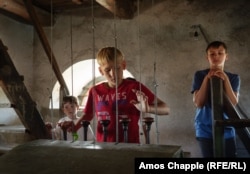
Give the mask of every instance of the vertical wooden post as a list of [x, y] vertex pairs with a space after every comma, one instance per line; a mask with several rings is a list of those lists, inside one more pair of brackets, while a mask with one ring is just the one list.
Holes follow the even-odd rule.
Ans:
[[225, 156], [224, 147], [224, 126], [216, 126], [215, 124], [216, 120], [223, 120], [223, 87], [222, 80], [216, 77], [212, 77], [210, 81], [211, 93], [211, 98], [212, 116], [213, 135], [214, 157], [223, 157]]

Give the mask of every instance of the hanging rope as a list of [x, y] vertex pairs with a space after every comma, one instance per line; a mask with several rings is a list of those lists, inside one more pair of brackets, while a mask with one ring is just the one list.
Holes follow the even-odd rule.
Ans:
[[[157, 108], [157, 89], [158, 85], [156, 79], [156, 54], [157, 56], [156, 49], [156, 25], [154, 25], [153, 36], [154, 41], [153, 41], [154, 57], [154, 83], [153, 81], [154, 85], [154, 89], [155, 99], [154, 103], [155, 111], [155, 122], [156, 130], [157, 144], [159, 144], [159, 135], [160, 133], [158, 127], [158, 123]], [[152, 0], [152, 10], [154, 6], [154, 0]], [[154, 14], [154, 10], [153, 13]], [[154, 16], [156, 15], [152, 15]]]
[[[94, 0], [92, 0], [91, 3], [91, 7], [92, 23], [92, 48], [93, 52], [91, 53], [93, 53], [92, 58], [93, 56], [92, 69], [92, 76], [93, 74], [92, 78], [93, 86], [95, 85], [95, 61], [96, 63], [95, 59], [96, 61], [95, 54], [95, 24], [94, 9]], [[94, 137], [95, 137], [96, 137], [96, 120], [95, 116], [93, 120], [93, 124], [94, 132], [93, 130]], [[94, 99], [93, 102], [93, 115], [95, 115], [95, 108]], [[97, 138], [95, 138], [94, 139], [94, 144], [96, 143], [96, 139]]]
[[[54, 128], [54, 114], [53, 110], [54, 112], [53, 101], [53, 92], [52, 88], [51, 91], [48, 87], [47, 89], [49, 93], [49, 96], [51, 108], [50, 107], [51, 117], [51, 122], [52, 126], [51, 124], [52, 129], [51, 130]], [[51, 19], [50, 17], [51, 23], [50, 38], [51, 46], [51, 50], [53, 50], [53, 4], [52, 0], [50, 2], [50, 8], [51, 16], [50, 14]], [[52, 55], [52, 51], [49, 53], [51, 53], [50, 58], [51, 65], [51, 69], [53, 69], [53, 62]], [[53, 84], [53, 76], [50, 77], [52, 77], [51, 80], [51, 84]], [[56, 139], [55, 138], [53, 134], [52, 135], [52, 140]]]
[[73, 86], [74, 81], [74, 77], [73, 74], [74, 76], [73, 71], [74, 73], [73, 66], [74, 65], [73, 58], [73, 39], [72, 24], [72, 11], [69, 13], [71, 13], [70, 16], [70, 50], [71, 64], [71, 86], [72, 90], [71, 94], [74, 95], [74, 84]]
[[[117, 68], [117, 53], [115, 49], [115, 69], [116, 85], [116, 143], [120, 142], [119, 141], [119, 127], [118, 129], [119, 125], [118, 125], [119, 123], [119, 115], [118, 100], [118, 83], [117, 70], [116, 72]], [[117, 31], [116, 22], [116, 1], [114, 1], [114, 20], [113, 18], [114, 24], [114, 43], [116, 49], [117, 47], [117, 36], [116, 29]]]
[[[140, 25], [139, 17], [140, 15], [140, 0], [137, 0], [137, 16], [138, 20], [137, 24], [138, 24], [137, 28], [138, 28], [137, 34], [138, 38], [137, 37], [138, 42], [138, 46], [139, 60], [139, 73], [140, 71], [139, 78], [139, 82], [142, 82], [141, 81], [141, 68], [142, 70], [141, 66], [142, 62], [141, 64], [141, 51], [140, 32], [141, 34], [140, 28], [141, 30]], [[139, 119], [140, 125], [140, 144], [142, 144], [142, 140], [141, 136], [143, 136], [144, 135], [143, 122], [144, 113], [142, 112], [140, 112], [140, 121]], [[141, 83], [140, 83], [139, 90], [141, 91]]]
[[[74, 64], [73, 59], [73, 33], [72, 26], [73, 28], [72, 23], [72, 9], [70, 12], [70, 49], [71, 65], [71, 95], [74, 96], [74, 73], [73, 75], [74, 71], [73, 68]], [[78, 137], [79, 137], [77, 132], [72, 132], [72, 142], [76, 141], [77, 139], [78, 141]], [[73, 127], [72, 128], [73, 130]]]

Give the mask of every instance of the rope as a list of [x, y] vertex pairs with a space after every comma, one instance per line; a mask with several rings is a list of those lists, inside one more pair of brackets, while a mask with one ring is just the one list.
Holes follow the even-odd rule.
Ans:
[[[50, 110], [51, 112], [51, 125], [53, 130], [54, 127], [54, 114], [53, 109], [54, 111], [53, 102], [53, 88], [51, 91], [48, 87], [47, 89], [49, 93], [49, 97], [51, 106]], [[53, 23], [53, 4], [52, 0], [50, 2], [51, 19], [50, 18], [51, 22], [50, 38], [51, 46], [51, 50], [54, 50], [53, 49], [53, 27], [52, 29]], [[52, 51], [51, 52], [51, 57], [50, 55], [51, 61], [50, 59], [51, 65], [51, 69], [53, 69], [53, 64], [52, 60], [53, 62], [52, 55]], [[52, 132], [52, 140], [56, 139], [55, 138]], [[53, 76], [50, 77], [52, 77], [51, 80], [51, 84], [53, 84]]]
[[[95, 84], [95, 59], [96, 61], [95, 54], [95, 24], [94, 9], [94, 0], [92, 0], [91, 3], [91, 7], [92, 23], [92, 42], [93, 40], [92, 47], [93, 51], [92, 54], [93, 52], [92, 58], [93, 56], [92, 69], [93, 78], [92, 76], [93, 79], [92, 81], [93, 83], [93, 87]], [[96, 137], [95, 133], [96, 134], [95, 130], [96, 132], [96, 119], [94, 116], [93, 122], [93, 126], [94, 130], [93, 135], [94, 133], [94, 137]], [[94, 98], [93, 100], [93, 105], [92, 103], [93, 109], [93, 115], [95, 115], [95, 109]], [[96, 138], [94, 138], [94, 145], [96, 142]]]
[[[158, 128], [158, 124], [157, 109], [157, 89], [158, 85], [156, 79], [156, 54], [157, 56], [156, 51], [156, 38], [155, 34], [156, 30], [156, 25], [154, 25], [153, 35], [154, 37], [153, 47], [154, 49], [154, 83], [153, 81], [154, 85], [154, 91], [155, 99], [154, 103], [155, 111], [155, 122], [156, 130], [157, 144], [159, 144], [159, 135], [160, 133]], [[152, 0], [152, 9], [154, 6], [154, 0]]]
[[71, 64], [71, 80], [72, 86], [71, 84], [72, 91], [72, 95], [74, 95], [74, 87], [73, 89], [74, 85], [73, 84], [74, 80], [73, 71], [74, 73], [73, 68], [73, 63], [74, 65], [73, 58], [73, 44], [72, 37], [73, 39], [72, 24], [72, 12], [71, 10], [70, 21], [70, 50]]
[[[138, 23], [137, 21], [138, 26], [137, 37], [138, 35], [137, 41], [138, 39], [138, 44], [139, 60], [139, 73], [140, 71], [139, 78], [139, 82], [142, 82], [141, 81], [141, 68], [142, 70], [141, 65], [141, 49], [140, 34], [141, 33], [140, 30], [141, 29], [140, 26], [139, 18], [140, 12], [140, 0], [137, 0], [137, 5], [138, 9], [137, 11]], [[143, 124], [143, 114], [145, 113], [141, 112], [140, 113], [140, 121], [139, 119], [140, 125], [140, 144], [142, 144], [142, 140], [141, 136], [144, 135]], [[139, 90], [141, 91], [141, 83], [140, 83]]]
[[[115, 68], [116, 84], [116, 143], [119, 143], [119, 115], [118, 100], [118, 84], [117, 69], [117, 53], [115, 49]], [[117, 37], [116, 28], [117, 30], [116, 25], [116, 1], [114, 1], [114, 20], [113, 18], [114, 24], [114, 43], [116, 49], [117, 47]]]
[[[73, 72], [74, 74], [73, 67], [74, 64], [73, 59], [73, 37], [72, 22], [72, 9], [70, 12], [70, 50], [71, 66], [71, 95], [74, 96], [74, 76]], [[78, 141], [78, 137], [79, 137], [77, 132], [72, 132], [72, 142], [76, 141], [77, 139]], [[72, 125], [72, 130], [73, 128], [73, 123]]]

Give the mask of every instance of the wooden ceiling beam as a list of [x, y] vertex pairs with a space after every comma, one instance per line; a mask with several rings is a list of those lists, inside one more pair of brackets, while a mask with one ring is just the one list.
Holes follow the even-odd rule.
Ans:
[[[10, 17], [13, 19], [26, 24], [32, 25], [32, 20], [23, 3], [16, 0], [0, 0], [0, 12], [4, 13], [5, 15]], [[51, 20], [50, 14], [37, 8], [36, 7], [36, 11], [38, 15], [41, 25], [45, 26], [49, 26], [54, 25], [54, 19], [52, 23]]]
[[32, 4], [31, 0], [23, 0], [26, 8], [29, 13], [31, 17], [35, 28], [42, 44], [46, 53], [51, 64], [58, 81], [61, 86], [64, 89], [65, 93], [63, 94], [68, 95], [69, 93], [69, 89], [68, 91], [67, 85], [63, 77], [56, 60], [46, 36], [46, 35], [41, 25], [36, 13]]
[[134, 16], [134, 14], [136, 11], [137, 10], [135, 0], [96, 0], [97, 4], [98, 3], [111, 12], [116, 16], [120, 18], [127, 19], [132, 19]]

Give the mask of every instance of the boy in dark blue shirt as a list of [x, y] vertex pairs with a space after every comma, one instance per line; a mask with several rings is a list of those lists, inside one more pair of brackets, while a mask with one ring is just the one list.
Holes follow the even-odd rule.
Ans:
[[[238, 99], [240, 87], [240, 79], [239, 75], [231, 73], [224, 71], [224, 64], [228, 59], [227, 46], [222, 42], [218, 41], [214, 41], [207, 46], [206, 53], [206, 57], [210, 65], [209, 69], [200, 70], [195, 73], [193, 81], [192, 86], [193, 101], [196, 107], [195, 122], [196, 137], [199, 142], [203, 157], [207, 158], [209, 157], [213, 157], [213, 142], [212, 119], [212, 115], [209, 86], [210, 85], [209, 80], [213, 75], [223, 80], [224, 91], [228, 97], [232, 104], [236, 105], [238, 103]], [[225, 148], [225, 157], [236, 157], [236, 152], [235, 129], [229, 126], [224, 128]], [[229, 118], [228, 117], [225, 112], [223, 114], [225, 119]]]

